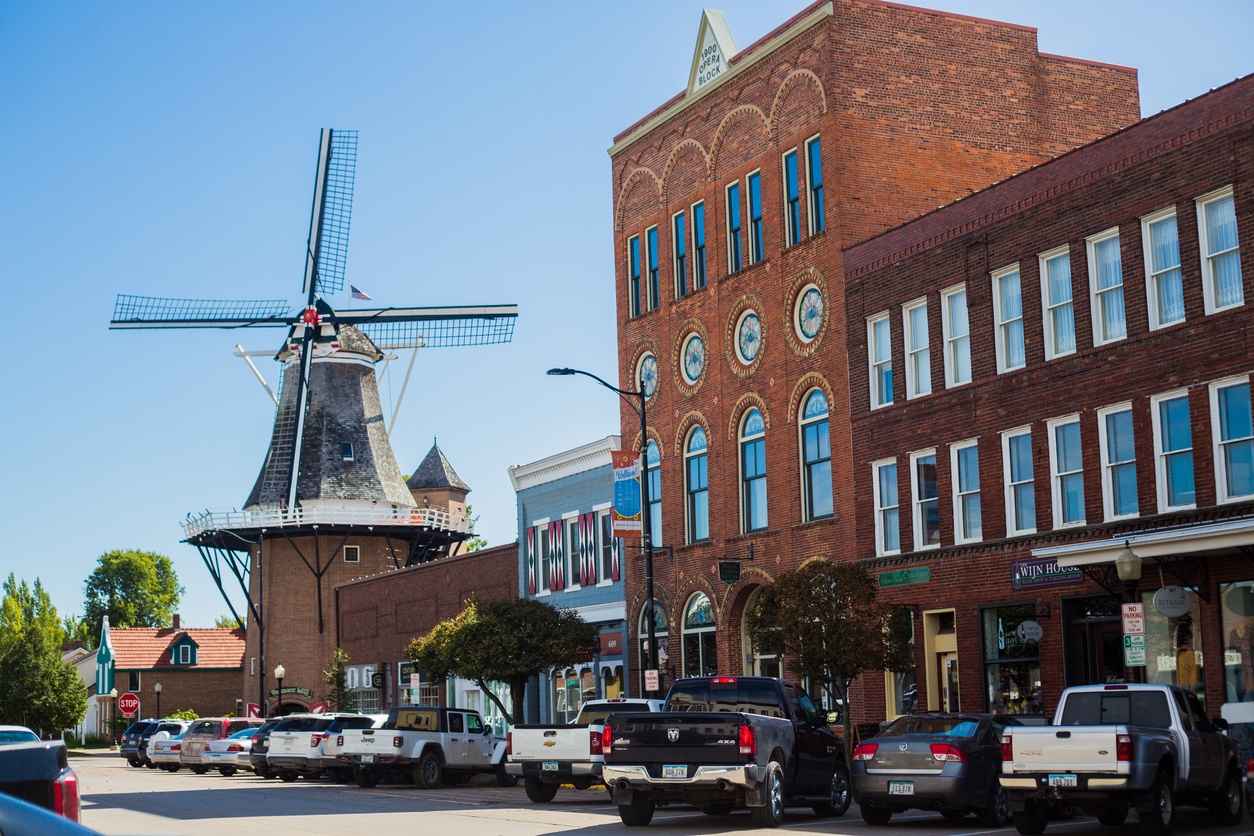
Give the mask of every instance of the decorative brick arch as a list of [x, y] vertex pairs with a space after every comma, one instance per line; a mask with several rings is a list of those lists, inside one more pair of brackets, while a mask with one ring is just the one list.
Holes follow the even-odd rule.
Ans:
[[733, 124], [743, 118], [756, 119], [766, 138], [770, 138], [771, 132], [770, 121], [760, 108], [755, 105], [746, 104], [735, 108], [728, 113], [719, 125], [712, 143], [709, 158], [709, 168], [710, 176], [715, 176], [718, 169], [722, 147]]
[[685, 138], [675, 145], [668, 158], [661, 179], [661, 194], [664, 205], [669, 205], [672, 199], [670, 193], [676, 169], [680, 164], [685, 155], [694, 152], [699, 155], [701, 185], [709, 179], [711, 171], [710, 166], [710, 155], [698, 141], [692, 138]]
[[788, 409], [787, 421], [792, 424], [798, 421], [803, 398], [812, 390], [819, 389], [823, 392], [830, 406], [835, 400], [830, 382], [820, 372], [810, 372], [803, 376], [796, 384], [790, 397]]
[[721, 604], [721, 609], [729, 614], [727, 618], [739, 620], [742, 616], [748, 600], [757, 589], [768, 586], [774, 582], [774, 576], [762, 568], [752, 565], [742, 569], [741, 579], [734, 585], [730, 586], [724, 594]]
[[777, 138], [779, 125], [778, 120], [780, 113], [790, 94], [800, 85], [812, 86], [818, 97], [820, 108], [820, 112], [825, 114], [827, 110], [825, 89], [821, 80], [812, 70], [800, 68], [790, 72], [780, 84], [773, 102], [769, 119], [769, 130], [773, 141]]
[[[659, 461], [666, 459], [665, 448], [665, 444], [658, 430], [652, 426], [648, 426], [648, 439], [656, 443], [659, 449]], [[631, 445], [631, 449], [639, 451], [642, 447], [640, 434], [638, 430], [632, 439]]]
[[698, 592], [704, 593], [709, 599], [714, 610], [716, 630], [722, 631], [725, 625], [719, 598], [712, 582], [704, 573], [699, 573], [682, 578], [677, 585], [675, 596], [676, 607], [673, 611], [673, 621], [678, 632], [682, 635], [684, 612], [691, 598]]
[[728, 427], [728, 440], [735, 442], [739, 437], [739, 428], [742, 418], [750, 408], [757, 408], [762, 414], [765, 428], [769, 430], [771, 426], [770, 415], [764, 400], [755, 393], [751, 392], [741, 396], [731, 409]]
[[649, 168], [641, 167], [632, 171], [624, 180], [615, 204], [615, 215], [614, 224], [616, 232], [621, 232], [623, 228], [623, 218], [626, 202], [628, 197], [634, 189], [639, 188], [642, 182], [653, 187], [653, 205], [661, 207], [661, 182], [657, 175]]
[[682, 457], [686, 452], [686, 439], [691, 429], [696, 426], [701, 426], [707, 435], [707, 445], [712, 437], [709, 423], [703, 414], [695, 410], [687, 413], [680, 421], [677, 427], [674, 447], [677, 456]]

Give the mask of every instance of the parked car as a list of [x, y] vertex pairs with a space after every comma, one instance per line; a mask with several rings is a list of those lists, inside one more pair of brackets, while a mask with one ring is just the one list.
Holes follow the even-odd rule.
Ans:
[[39, 737], [30, 729], [24, 726], [12, 725], [0, 725], [0, 746], [20, 743], [39, 742]]
[[[269, 745], [266, 758], [268, 766], [285, 782], [295, 781], [298, 777], [317, 778], [324, 772], [320, 762], [322, 741], [335, 721], [342, 717], [359, 717], [354, 714], [304, 714], [288, 715], [280, 719], [278, 725], [270, 732]], [[361, 727], [370, 727], [372, 723], [366, 723]]]
[[141, 736], [137, 755], [141, 758], [144, 766], [151, 769], [157, 766], [149, 756], [149, 748], [154, 740], [164, 740], [181, 733], [190, 725], [189, 721], [163, 719], [151, 726]]
[[176, 734], [169, 734], [165, 737], [156, 736], [149, 742], [148, 757], [156, 767], [164, 769], [170, 772], [178, 772], [181, 767], [180, 757], [185, 730], [181, 730]]
[[358, 715], [338, 718], [328, 728], [320, 741], [311, 750], [311, 759], [317, 753], [318, 765], [335, 781], [346, 784], [353, 780], [352, 768], [338, 761], [338, 757], [342, 752], [344, 744], [344, 730], [378, 729], [386, 722], [388, 714], [380, 714]]
[[249, 756], [249, 760], [253, 770], [260, 777], [270, 779], [278, 776], [269, 766], [267, 759], [270, 735], [273, 730], [283, 718], [273, 718], [264, 722], [257, 730], [252, 739], [252, 744]]
[[250, 756], [253, 738], [259, 727], [248, 727], [238, 731], [226, 738], [208, 741], [202, 753], [202, 761], [207, 768], [215, 768], [225, 777], [233, 776], [240, 769], [252, 771]]
[[1005, 792], [998, 782], [1001, 769], [1001, 735], [1007, 727], [1021, 725], [1016, 718], [998, 715], [929, 713], [903, 716], [892, 722], [872, 739], [856, 745], [852, 757], [852, 790], [865, 822], [875, 825], [886, 824], [894, 813], [912, 809], [936, 810], [948, 821], [956, 822], [975, 812], [981, 826], [1003, 827], [1010, 819]]
[[[0, 792], [46, 809], [75, 822], [80, 821], [80, 795], [77, 775], [69, 766], [66, 745], [60, 741], [40, 741], [36, 738], [35, 742], [16, 742], [0, 745]], [[33, 733], [23, 727], [6, 726], [2, 728], [15, 737], [21, 736], [22, 732]], [[38, 832], [15, 829], [1, 831], [5, 833]]]
[[121, 739], [119, 751], [121, 757], [127, 761], [130, 766], [137, 768], [144, 766], [144, 757], [140, 754], [146, 732], [158, 723], [153, 720], [137, 720], [128, 727], [124, 732]]
[[411, 778], [418, 789], [430, 789], [441, 783], [453, 784], [468, 780], [475, 773], [495, 773], [499, 786], [512, 786], [517, 780], [505, 772], [505, 739], [492, 736], [492, 730], [476, 711], [428, 706], [399, 706], [389, 710], [388, 719], [380, 729], [345, 730], [340, 762], [352, 768], [355, 782], [366, 789], [375, 786], [382, 780], [399, 783]]
[[207, 743], [212, 740], [223, 739], [243, 729], [258, 727], [261, 723], [260, 719], [215, 717], [199, 719], [193, 722], [183, 736], [180, 757], [181, 765], [186, 766], [197, 774], [204, 774], [209, 768], [203, 763], [202, 754]]

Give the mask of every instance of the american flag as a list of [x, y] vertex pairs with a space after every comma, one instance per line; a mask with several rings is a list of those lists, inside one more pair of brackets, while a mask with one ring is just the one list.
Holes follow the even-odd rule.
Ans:
[[372, 300], [372, 297], [350, 284], [351, 296], [354, 299], [369, 301]]

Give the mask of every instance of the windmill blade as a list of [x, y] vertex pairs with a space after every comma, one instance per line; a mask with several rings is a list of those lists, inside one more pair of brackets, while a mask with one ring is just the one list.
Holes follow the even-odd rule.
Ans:
[[336, 320], [341, 323], [354, 325], [364, 333], [382, 350], [424, 347], [442, 347], [501, 344], [511, 342], [517, 314], [517, 305], [389, 308], [371, 310], [361, 309], [336, 312]]
[[286, 300], [208, 300], [147, 297], [118, 294], [109, 329], [288, 327], [294, 322], [296, 312]]
[[340, 291], [343, 287], [351, 215], [358, 132], [323, 129], [320, 144], [303, 291], [311, 303], [314, 296]]

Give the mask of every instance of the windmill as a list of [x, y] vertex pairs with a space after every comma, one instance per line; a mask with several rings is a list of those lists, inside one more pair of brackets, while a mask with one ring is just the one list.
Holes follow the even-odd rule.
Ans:
[[[288, 334], [274, 357], [283, 365], [272, 439], [261, 472], [242, 512], [191, 514], [183, 524], [187, 542], [196, 546], [233, 614], [238, 615], [223, 585], [224, 566], [234, 575], [243, 590], [253, 623], [262, 629], [263, 580], [257, 572], [268, 536], [284, 538], [287, 548], [314, 574], [317, 584], [318, 632], [323, 632], [323, 578], [349, 538], [386, 540], [384, 552], [397, 567], [428, 561], [449, 553], [450, 547], [470, 536], [469, 523], [434, 508], [416, 508], [405, 486], [381, 420], [374, 364], [389, 350], [499, 344], [511, 341], [517, 305], [335, 309], [326, 297], [343, 291], [356, 161], [357, 132], [322, 129], [299, 306], [280, 299], [241, 301], [161, 298], [119, 294], [110, 324], [110, 329], [257, 328], [285, 329]], [[329, 452], [335, 432], [347, 434], [343, 458]]]

